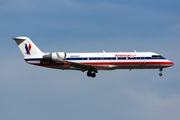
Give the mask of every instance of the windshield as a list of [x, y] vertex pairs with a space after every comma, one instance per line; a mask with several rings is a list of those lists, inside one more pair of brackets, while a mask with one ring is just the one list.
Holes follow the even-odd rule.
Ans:
[[163, 56], [159, 55], [152, 55], [152, 58], [165, 58]]

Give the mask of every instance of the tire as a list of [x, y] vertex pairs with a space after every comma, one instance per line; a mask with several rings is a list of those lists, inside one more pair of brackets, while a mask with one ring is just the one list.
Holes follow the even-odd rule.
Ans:
[[92, 78], [95, 78], [96, 76], [95, 72], [94, 74], [93, 72], [91, 75]]
[[91, 72], [87, 72], [87, 76], [90, 77], [91, 77], [92, 73]]

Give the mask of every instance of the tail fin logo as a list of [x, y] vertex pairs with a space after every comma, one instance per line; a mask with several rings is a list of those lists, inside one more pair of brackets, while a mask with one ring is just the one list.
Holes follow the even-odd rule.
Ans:
[[27, 44], [25, 44], [25, 48], [26, 52], [25, 54], [30, 55], [31, 48], [31, 44], [29, 43]]

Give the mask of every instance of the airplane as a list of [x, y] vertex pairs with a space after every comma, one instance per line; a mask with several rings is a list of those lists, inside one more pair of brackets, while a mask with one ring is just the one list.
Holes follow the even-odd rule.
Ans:
[[24, 59], [27, 63], [38, 66], [51, 68], [65, 70], [76, 70], [83, 71], [81, 72], [87, 71], [87, 76], [90, 77], [95, 78], [99, 70], [106, 70], [127, 69], [159, 69], [160, 73], [159, 72], [159, 76], [162, 76], [162, 72], [163, 68], [171, 67], [175, 64], [163, 57], [159, 54], [152, 52], [136, 52], [134, 49], [134, 52], [105, 52], [105, 51], [97, 53], [71, 53], [61, 52], [45, 53], [40, 50], [28, 37], [16, 37], [11, 39], [15, 40], [23, 55], [24, 55]]

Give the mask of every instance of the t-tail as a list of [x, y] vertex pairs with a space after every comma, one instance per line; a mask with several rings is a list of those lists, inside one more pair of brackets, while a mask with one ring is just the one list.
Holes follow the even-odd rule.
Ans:
[[43, 53], [28, 37], [15, 37], [17, 38], [13, 38], [11, 39], [15, 40], [19, 48], [24, 56], [24, 58], [42, 57]]

